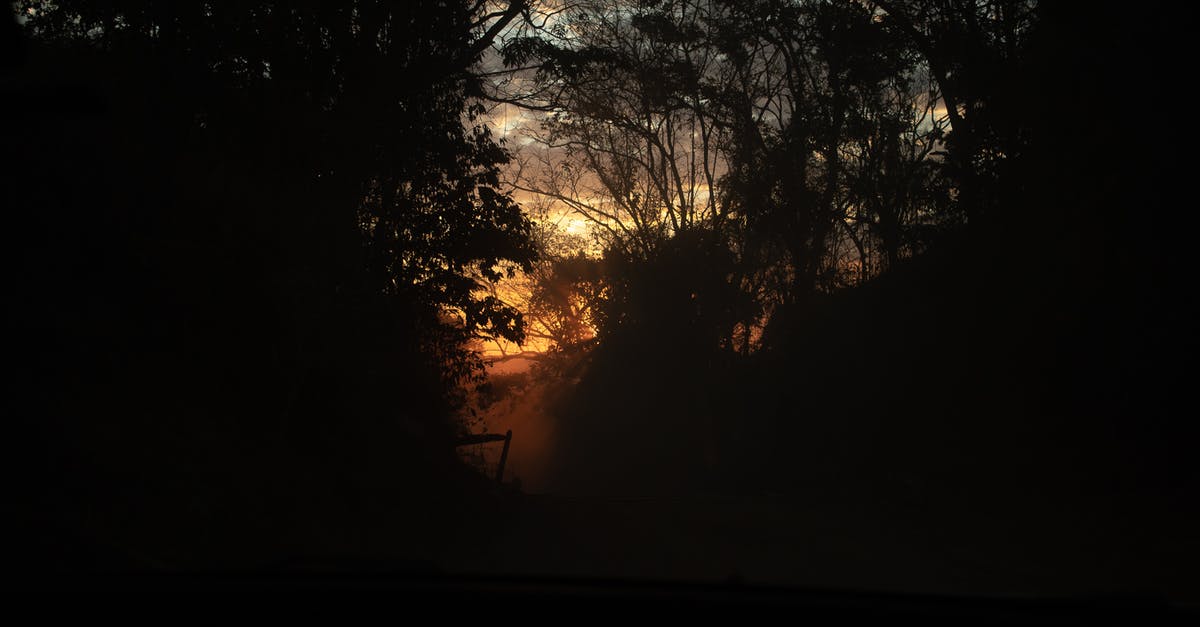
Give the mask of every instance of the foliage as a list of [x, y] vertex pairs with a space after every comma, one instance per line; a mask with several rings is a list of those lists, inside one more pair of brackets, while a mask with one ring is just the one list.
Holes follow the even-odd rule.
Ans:
[[[590, 221], [607, 249], [611, 270], [652, 274], [653, 259], [688, 249], [698, 268], [709, 267], [705, 259], [727, 259], [714, 277], [734, 299], [717, 335], [695, 341], [732, 348], [746, 342], [732, 340], [736, 329], [758, 328], [777, 310], [802, 308], [813, 295], [861, 283], [927, 248], [937, 237], [964, 224], [963, 189], [974, 181], [945, 158], [953, 128], [943, 106], [943, 76], [936, 73], [922, 47], [881, 8], [871, 3], [762, 1], [674, 0], [663, 2], [575, 3], [557, 15], [556, 28], [523, 32], [506, 40], [502, 57], [511, 66], [533, 67], [532, 87], [518, 100], [500, 90], [489, 97], [547, 113], [532, 141], [542, 149], [538, 163], [519, 169], [515, 187], [552, 200]], [[639, 305], [611, 291], [609, 308], [628, 306], [632, 318], [654, 309], [647, 300]], [[676, 321], [690, 328], [691, 317]]]
[[[80, 48], [126, 62], [142, 74], [129, 80], [160, 80], [164, 96], [160, 122], [213, 155], [215, 168], [231, 149], [265, 160], [253, 166], [270, 174], [254, 181], [254, 193], [274, 206], [281, 230], [313, 229], [300, 235], [329, 252], [321, 263], [339, 267], [337, 282], [362, 281], [366, 288], [393, 294], [426, 311], [417, 316], [430, 344], [447, 359], [452, 377], [470, 370], [470, 353], [457, 347], [478, 334], [517, 339], [523, 332], [518, 312], [483, 294], [483, 284], [531, 263], [530, 224], [514, 201], [498, 189], [498, 167], [510, 158], [479, 119], [480, 106], [468, 104], [467, 94], [476, 89], [470, 70], [477, 57], [480, 24], [466, 4], [355, 2], [192, 4], [133, 0], [99, 5], [85, 2], [21, 2], [16, 8], [28, 16], [26, 27], [38, 44]], [[230, 203], [229, 198], [209, 198], [213, 203]]]
[[498, 185], [498, 169], [508, 157], [472, 108], [473, 67], [497, 27], [513, 19], [520, 2], [496, 16], [473, 3], [293, 2], [184, 3], [131, 0], [103, 3], [66, 1], [16, 3], [28, 55], [11, 73], [17, 101], [26, 102], [25, 122], [5, 137], [24, 159], [3, 173], [12, 208], [12, 284], [22, 304], [12, 324], [27, 330], [15, 349], [28, 366], [21, 382], [31, 400], [13, 439], [29, 450], [14, 457], [41, 485], [22, 495], [41, 503], [47, 493], [81, 495], [63, 502], [58, 523], [180, 566], [254, 564], [255, 560], [316, 551], [351, 552], [346, 539], [369, 533], [377, 544], [405, 536], [433, 541], [456, 521], [449, 512], [480, 488], [454, 455], [453, 403], [458, 381], [479, 369], [464, 340], [481, 335], [521, 336], [520, 313], [487, 297], [487, 284], [534, 259], [528, 219]]

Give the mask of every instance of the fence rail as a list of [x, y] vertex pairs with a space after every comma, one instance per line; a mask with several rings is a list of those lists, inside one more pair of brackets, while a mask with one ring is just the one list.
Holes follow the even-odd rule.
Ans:
[[496, 480], [497, 484], [502, 484], [504, 471], [512, 438], [512, 430], [508, 429], [504, 435], [494, 434], [466, 434], [459, 437], [456, 441], [456, 447], [493, 442], [503, 441], [504, 444], [496, 474]]

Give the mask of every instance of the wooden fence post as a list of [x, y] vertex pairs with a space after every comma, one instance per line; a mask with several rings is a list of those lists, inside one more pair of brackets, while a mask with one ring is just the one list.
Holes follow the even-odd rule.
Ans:
[[496, 479], [497, 484], [502, 484], [503, 475], [510, 446], [512, 437], [512, 430], [510, 429], [505, 432], [504, 444], [497, 470]]

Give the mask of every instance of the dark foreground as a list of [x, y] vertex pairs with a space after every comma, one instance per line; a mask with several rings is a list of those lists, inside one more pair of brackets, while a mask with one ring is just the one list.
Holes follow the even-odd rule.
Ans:
[[1149, 624], [1191, 624], [1197, 617], [1196, 609], [1145, 598], [1089, 597], [1043, 599], [981, 598], [792, 589], [731, 584], [665, 584], [591, 579], [585, 580], [432, 576], [425, 577], [377, 575], [302, 577], [259, 576], [230, 578], [186, 577], [171, 579], [123, 578], [100, 581], [83, 579], [56, 582], [48, 591], [68, 594], [79, 604], [52, 604], [50, 613], [86, 609], [88, 613], [118, 611], [122, 617], [204, 615], [228, 617], [235, 607], [239, 617], [329, 616], [344, 619], [352, 615], [386, 617], [400, 609], [430, 611], [436, 616], [475, 616], [491, 620], [526, 619], [532, 617], [618, 617], [646, 611], [667, 611], [672, 618], [713, 617], [727, 611], [745, 620], [785, 611], [790, 618], [846, 625], [860, 620], [909, 619], [925, 624], [1044, 625]]
[[23, 601], [50, 600], [51, 612], [114, 609], [125, 615], [152, 612], [158, 616], [226, 611], [232, 607], [254, 608], [275, 617], [319, 607], [341, 618], [354, 613], [384, 616], [401, 608], [426, 608], [437, 614], [507, 620], [539, 615], [572, 616], [628, 615], [629, 611], [666, 610], [678, 619], [715, 612], [786, 611], [791, 618], [839, 622], [901, 618], [936, 624], [1185, 624], [1196, 621], [1200, 598], [1189, 564], [1195, 564], [1196, 542], [1184, 543], [1194, 522], [1176, 516], [1169, 525], [1155, 528], [1113, 512], [1068, 510], [1043, 502], [1038, 514], [1004, 515], [986, 511], [952, 511], [914, 499], [848, 503], [825, 497], [806, 500], [776, 495], [750, 497], [628, 498], [521, 496], [496, 501], [495, 517], [432, 564], [330, 556], [298, 561], [287, 566], [192, 575], [130, 574], [29, 578], [17, 585]]
[[958, 509], [900, 494], [889, 500], [849, 502], [826, 496], [809, 499], [766, 495], [757, 497], [601, 498], [526, 497], [506, 518], [489, 527], [490, 542], [468, 545], [442, 563], [448, 571], [500, 575], [774, 585], [808, 589], [865, 590], [900, 594], [1037, 598], [1066, 597], [1167, 599], [1196, 603], [1200, 598], [1194, 566], [1200, 547], [1193, 532], [1197, 517], [1142, 507], [1136, 516], [1115, 501], [1094, 500], [1084, 508], [1079, 498], [1033, 504], [1018, 512], [984, 508]]

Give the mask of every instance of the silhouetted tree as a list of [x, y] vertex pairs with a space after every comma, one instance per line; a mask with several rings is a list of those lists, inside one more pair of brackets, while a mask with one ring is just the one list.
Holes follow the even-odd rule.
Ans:
[[[518, 171], [517, 188], [553, 199], [593, 222], [613, 255], [631, 260], [651, 258], [674, 237], [684, 238], [669, 247], [678, 254], [684, 242], [712, 248], [691, 252], [697, 260], [728, 255], [718, 278], [743, 294], [723, 345], [729, 346], [734, 329], [759, 328], [777, 307], [800, 308], [815, 294], [863, 281], [919, 250], [932, 230], [954, 223], [940, 150], [948, 123], [940, 108], [939, 92], [920, 53], [869, 4], [788, 1], [732, 2], [684, 0], [676, 2], [571, 5], [555, 17], [560, 28], [507, 39], [502, 51], [508, 64], [533, 71], [532, 86], [519, 98], [502, 89], [490, 97], [549, 113], [532, 140], [542, 147], [538, 159]], [[752, 333], [739, 333], [743, 352]]]
[[905, 37], [926, 62], [931, 77], [937, 82], [950, 129], [946, 136], [947, 154], [961, 199], [959, 204], [967, 215], [987, 213], [989, 205], [998, 204], [1012, 192], [1013, 177], [1006, 172], [1008, 160], [1018, 157], [1029, 140], [1029, 129], [1021, 126], [1025, 117], [1020, 113], [1027, 85], [1029, 43], [1038, 23], [1039, 3], [1033, 0], [982, 1], [978, 0], [945, 0], [937, 2], [888, 1], [875, 2], [882, 12], [881, 20], [890, 29]]
[[27, 460], [52, 486], [31, 499], [61, 492], [86, 495], [62, 506], [71, 526], [88, 507], [102, 514], [91, 531], [157, 552], [178, 550], [180, 560], [223, 559], [200, 548], [209, 537], [232, 559], [249, 559], [292, 541], [301, 553], [342, 536], [339, 530], [317, 539], [298, 519], [337, 530], [375, 518], [436, 535], [412, 510], [429, 506], [427, 520], [444, 519], [432, 500], [470, 493], [472, 481], [454, 457], [450, 406], [458, 380], [479, 368], [466, 340], [480, 336], [522, 337], [520, 313], [487, 296], [487, 283], [528, 265], [534, 257], [529, 221], [497, 182], [507, 153], [489, 134], [471, 103], [476, 60], [525, 4], [410, 2], [185, 4], [134, 0], [119, 2], [20, 2], [15, 6], [31, 50], [15, 84], [32, 103], [29, 121], [11, 140], [25, 158], [12, 176], [21, 258], [50, 258], [16, 283], [26, 305], [16, 324], [31, 330], [20, 351], [44, 365], [29, 370], [30, 394], [43, 400], [25, 419], [36, 445], [56, 452], [47, 460]]

